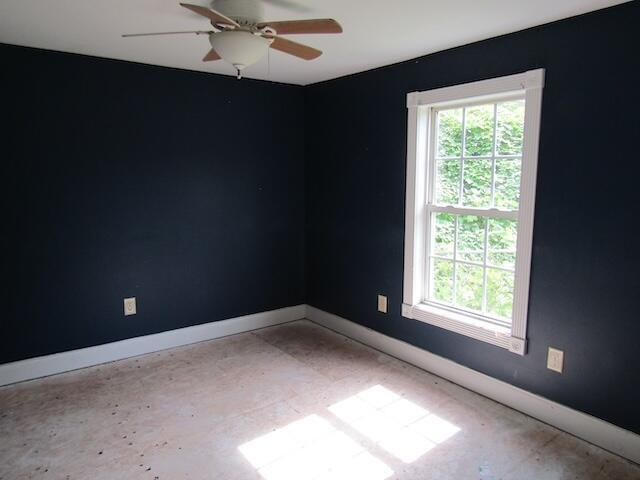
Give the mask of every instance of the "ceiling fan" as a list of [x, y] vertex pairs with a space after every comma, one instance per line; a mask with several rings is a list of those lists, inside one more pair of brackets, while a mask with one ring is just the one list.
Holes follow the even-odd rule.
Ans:
[[[222, 59], [233, 65], [237, 72], [237, 79], [241, 78], [243, 69], [257, 62], [271, 48], [305, 60], [313, 60], [321, 55], [322, 51], [309, 46], [286, 39], [279, 35], [302, 34], [327, 34], [342, 33], [342, 28], [338, 22], [332, 19], [319, 19], [261, 22], [255, 20], [256, 8], [236, 10], [228, 16], [212, 8], [186, 3], [180, 3], [181, 6], [210, 20], [212, 30], [182, 31], [130, 34], [121, 35], [125, 37], [137, 37], [159, 35], [186, 34], [208, 35], [211, 46], [210, 50], [202, 60], [206, 62]], [[217, 0], [215, 6], [230, 7], [241, 5], [242, 0], [236, 0], [232, 3], [228, 0]], [[233, 12], [233, 7], [224, 9]], [[256, 2], [251, 2], [253, 7], [257, 6]]]

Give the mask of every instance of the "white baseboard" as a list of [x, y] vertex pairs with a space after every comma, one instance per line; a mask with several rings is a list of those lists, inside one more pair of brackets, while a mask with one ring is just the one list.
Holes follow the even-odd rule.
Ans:
[[393, 338], [333, 314], [328, 313], [308, 305], [305, 318], [392, 356], [407, 362], [528, 415], [634, 462], [640, 463], [640, 436], [634, 433], [592, 416], [557, 403], [511, 385], [399, 340]]
[[199, 325], [138, 337], [101, 345], [32, 358], [0, 365], [0, 386], [37, 378], [158, 351], [253, 330], [304, 318], [305, 314], [305, 305], [298, 305]]
[[120, 341], [102, 345], [28, 359], [0, 365], [0, 386], [37, 378], [167, 349], [231, 335], [305, 318], [446, 379], [542, 421], [637, 463], [640, 463], [640, 436], [590, 415], [572, 409], [483, 374], [404, 342], [380, 333], [345, 319], [310, 306], [300, 305], [169, 331]]

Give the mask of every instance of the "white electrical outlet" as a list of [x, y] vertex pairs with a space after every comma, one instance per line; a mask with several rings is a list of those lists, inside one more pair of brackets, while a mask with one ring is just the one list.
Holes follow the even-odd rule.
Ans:
[[135, 296], [130, 298], [125, 298], [124, 301], [124, 315], [126, 316], [131, 315], [135, 315], [136, 313], [136, 300]]
[[551, 370], [555, 371], [562, 374], [563, 368], [564, 352], [555, 348], [549, 347], [548, 351], [547, 368]]
[[383, 295], [378, 295], [378, 311], [383, 313], [387, 313], [387, 297]]

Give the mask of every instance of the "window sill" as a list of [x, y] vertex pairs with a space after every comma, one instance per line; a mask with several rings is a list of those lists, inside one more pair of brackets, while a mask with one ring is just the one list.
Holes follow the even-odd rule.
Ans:
[[513, 337], [509, 328], [496, 325], [430, 305], [421, 303], [416, 305], [403, 304], [402, 309], [402, 316], [413, 319], [467, 336], [508, 350], [519, 355], [524, 355], [526, 352], [526, 342], [524, 339]]

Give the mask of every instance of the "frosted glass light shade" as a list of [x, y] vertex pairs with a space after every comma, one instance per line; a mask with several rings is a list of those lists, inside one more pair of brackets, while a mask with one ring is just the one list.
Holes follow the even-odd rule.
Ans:
[[222, 59], [231, 64], [237, 69], [240, 70], [255, 63], [265, 55], [272, 41], [245, 31], [225, 31], [223, 32], [211, 34], [209, 38], [212, 47]]

